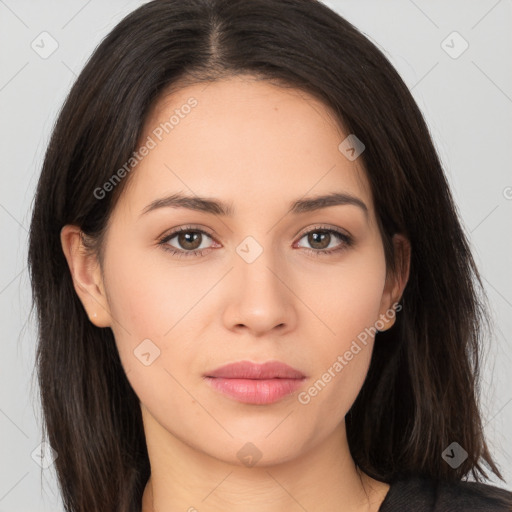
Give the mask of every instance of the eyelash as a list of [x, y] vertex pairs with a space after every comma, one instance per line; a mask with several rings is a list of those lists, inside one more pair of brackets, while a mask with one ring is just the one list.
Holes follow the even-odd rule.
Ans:
[[[213, 239], [213, 236], [209, 233], [201, 229], [191, 226], [183, 226], [166, 235], [157, 242], [162, 248], [164, 250], [179, 258], [184, 257], [200, 256], [204, 255], [204, 252], [211, 250], [210, 248], [190, 251], [178, 250], [168, 245], [168, 242], [177, 235], [183, 232], [189, 232], [200, 233]], [[307, 252], [311, 253], [315, 256], [323, 256], [330, 255], [334, 253], [338, 253], [353, 245], [353, 239], [349, 236], [335, 229], [317, 226], [312, 229], [302, 234], [299, 239], [300, 240], [310, 233], [317, 232], [328, 233], [333, 234], [341, 240], [342, 244], [336, 248], [325, 250], [319, 250], [304, 248]]]

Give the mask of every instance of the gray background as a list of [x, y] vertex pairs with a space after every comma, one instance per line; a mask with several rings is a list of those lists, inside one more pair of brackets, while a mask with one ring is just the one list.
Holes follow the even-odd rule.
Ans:
[[[495, 335], [489, 342], [481, 396], [486, 432], [492, 449], [507, 482], [490, 481], [512, 490], [512, 388], [511, 384], [512, 334], [512, 175], [510, 163], [512, 136], [512, 0], [373, 0], [325, 1], [360, 29], [382, 49], [400, 73], [423, 111], [448, 176], [462, 219], [484, 279], [495, 319]], [[60, 0], [0, 0], [0, 110], [1, 114], [0, 221], [0, 320], [2, 328], [0, 367], [0, 511], [61, 511], [52, 465], [42, 471], [31, 455], [40, 443], [40, 413], [37, 388], [32, 377], [36, 338], [34, 323], [28, 320], [30, 297], [26, 260], [27, 235], [32, 201], [46, 145], [58, 111], [71, 85], [95, 47], [123, 16], [145, 2], [138, 1]], [[49, 56], [40, 54], [52, 50], [53, 39], [59, 47]], [[460, 55], [464, 39], [470, 46]], [[46, 30], [51, 36], [39, 35]]]

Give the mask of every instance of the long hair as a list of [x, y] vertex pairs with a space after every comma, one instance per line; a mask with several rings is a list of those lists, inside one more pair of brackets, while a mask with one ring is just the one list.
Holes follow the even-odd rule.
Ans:
[[[383, 53], [354, 26], [319, 1], [306, 0], [152, 0], [124, 18], [98, 46], [80, 74], [61, 109], [44, 160], [34, 204], [29, 241], [29, 267], [38, 323], [37, 372], [43, 412], [43, 434], [58, 454], [55, 465], [66, 511], [140, 511], [142, 494], [150, 471], [139, 402], [124, 373], [111, 330], [92, 325], [74, 289], [60, 241], [60, 229], [67, 224], [79, 225], [87, 237], [100, 245], [109, 217], [130, 175], [100, 199], [96, 193], [130, 158], [137, 147], [149, 109], [162, 94], [183, 85], [247, 74], [310, 93], [331, 108], [347, 134], [354, 133], [366, 146], [360, 158], [369, 180], [389, 271], [395, 270], [392, 237], [397, 232], [407, 235], [412, 247], [410, 274], [395, 325], [389, 331], [377, 334], [367, 379], [345, 419], [351, 454], [359, 468], [386, 483], [401, 474], [417, 474], [445, 480], [460, 480], [470, 473], [478, 480], [487, 476], [483, 465], [502, 478], [486, 446], [479, 408], [478, 388], [483, 328], [487, 317], [483, 287], [441, 165], [426, 124], [409, 90]], [[440, 456], [452, 442], [460, 443], [469, 456], [454, 470]]]

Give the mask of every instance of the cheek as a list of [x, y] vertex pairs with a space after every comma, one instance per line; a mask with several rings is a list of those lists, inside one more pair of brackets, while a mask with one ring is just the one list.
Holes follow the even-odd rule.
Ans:
[[328, 431], [342, 420], [355, 400], [364, 382], [372, 355], [376, 323], [379, 319], [386, 272], [383, 254], [376, 250], [354, 258], [345, 267], [341, 265], [334, 272], [331, 268], [329, 279], [324, 278], [310, 283], [309, 290], [310, 301], [314, 301], [314, 309], [324, 324], [322, 337], [317, 336], [316, 346], [308, 348], [310, 361], [316, 361], [315, 370], [308, 387], [298, 398], [298, 402], [309, 412], [309, 416], [317, 429]]
[[[164, 354], [164, 338], [183, 315], [183, 304], [187, 302], [185, 294], [194, 294], [193, 283], [187, 286], [179, 282], [179, 271], [164, 273], [160, 267], [139, 249], [125, 245], [124, 252], [113, 249], [106, 255], [104, 268], [105, 284], [112, 321], [112, 328], [120, 357], [126, 372], [132, 378], [141, 372], [148, 373], [149, 368], [153, 369], [161, 364]], [[151, 385], [150, 378], [146, 384]], [[150, 363], [146, 369], [145, 363]]]
[[338, 264], [324, 267], [303, 281], [303, 287], [299, 292], [299, 296], [307, 298], [306, 303], [312, 311], [323, 323], [327, 351], [344, 350], [345, 345], [367, 327], [374, 325], [379, 318], [386, 276], [386, 268], [383, 254], [379, 245], [359, 251], [351, 253], [347, 259]]
[[374, 334], [371, 329], [374, 322], [374, 314], [379, 309], [373, 304], [364, 304], [365, 310], [358, 310], [356, 315], [347, 315], [341, 312], [335, 325], [337, 335], [330, 338], [327, 343], [322, 342], [317, 349], [310, 353], [309, 360], [316, 361], [315, 370], [312, 374], [307, 386], [296, 398], [309, 429], [322, 435], [326, 435], [342, 422], [358, 395], [366, 377], [371, 359], [374, 341]]
[[[114, 255], [105, 263], [106, 286], [108, 291], [110, 312], [118, 324], [116, 328], [121, 334], [127, 331], [135, 338], [150, 338], [161, 339], [173, 329], [180, 321], [200, 300], [212, 283], [212, 273], [198, 272], [195, 267], [182, 267], [168, 263], [165, 257], [154, 253], [148, 255], [146, 251], [135, 249], [124, 254]], [[176, 330], [182, 328], [182, 324]]]
[[180, 413], [181, 408], [185, 408], [189, 397], [180, 391], [179, 383], [186, 380], [182, 373], [193, 367], [195, 350], [191, 346], [194, 340], [190, 322], [194, 315], [194, 306], [205, 292], [206, 284], [200, 279], [191, 279], [192, 274], [179, 268], [165, 269], [146, 258], [138, 258], [135, 251], [127, 252], [128, 256], [118, 255], [105, 265], [105, 281], [108, 292], [111, 315], [114, 319], [112, 328], [116, 344], [125, 373], [132, 387], [143, 403], [151, 404], [165, 418]]

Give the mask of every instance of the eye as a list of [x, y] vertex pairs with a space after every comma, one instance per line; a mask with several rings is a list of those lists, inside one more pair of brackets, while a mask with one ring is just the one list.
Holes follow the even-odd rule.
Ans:
[[[345, 250], [348, 247], [352, 245], [353, 239], [348, 235], [336, 229], [318, 226], [303, 234], [300, 239], [301, 240], [305, 238], [307, 239], [307, 243], [311, 245], [312, 249], [305, 248], [308, 252], [312, 253], [316, 256], [327, 255]], [[341, 242], [335, 243], [336, 239]]]
[[[212, 239], [211, 235], [204, 230], [188, 226], [184, 226], [177, 229], [163, 238], [159, 242], [163, 249], [179, 257], [186, 256], [184, 257], [202, 255], [209, 247], [204, 247], [204, 238], [206, 237]], [[177, 247], [170, 242], [174, 239], [176, 239], [174, 243], [179, 247]]]

